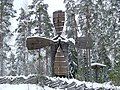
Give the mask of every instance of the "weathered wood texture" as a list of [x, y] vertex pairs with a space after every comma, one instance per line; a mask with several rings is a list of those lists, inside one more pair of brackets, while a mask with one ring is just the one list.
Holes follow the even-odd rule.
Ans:
[[86, 36], [82, 37], [78, 37], [76, 41], [76, 46], [81, 49], [92, 49], [93, 45], [93, 41], [91, 37], [92, 36]]
[[58, 47], [57, 52], [55, 56], [54, 69], [55, 76], [56, 75], [65, 75], [66, 76], [68, 72], [67, 71], [67, 61], [65, 59], [64, 54], [60, 47]]
[[58, 42], [54, 42], [56, 43], [52, 45], [51, 48], [51, 58], [52, 72], [52, 76], [56, 76], [54, 75], [59, 76], [68, 76], [68, 43], [67, 42], [59, 41]]
[[53, 22], [55, 27], [56, 33], [56, 34], [60, 35], [62, 32], [64, 26], [65, 18], [65, 13], [61, 11], [57, 11], [53, 12]]
[[29, 51], [30, 50], [39, 49], [44, 47], [52, 45], [54, 42], [51, 40], [46, 38], [38, 37], [30, 37], [32, 38], [27, 38], [26, 43], [26, 45]]

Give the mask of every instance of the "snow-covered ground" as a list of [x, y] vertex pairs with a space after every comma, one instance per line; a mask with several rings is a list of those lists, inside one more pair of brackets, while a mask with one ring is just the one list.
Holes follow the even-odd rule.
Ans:
[[[17, 84], [15, 85], [11, 84], [13, 85], [9, 84], [0, 84], [0, 90], [69, 90], [67, 88], [65, 89], [60, 89], [59, 87], [57, 88], [51, 88], [47, 86], [42, 87], [34, 84]], [[105, 86], [108, 87], [108, 89], [102, 89], [104, 90], [120, 90], [120, 88], [118, 87], [113, 86], [111, 89], [109, 89], [109, 87], [112, 87], [107, 85]], [[101, 87], [101, 85], [93, 83], [93, 88], [95, 88], [95, 90], [96, 90], [100, 89], [98, 88]], [[91, 84], [89, 83], [87, 83], [87, 86], [91, 87]], [[102, 86], [104, 86], [103, 84]], [[72, 90], [71, 88], [70, 90]], [[76, 90], [75, 88], [74, 90]], [[79, 90], [81, 90], [80, 88]], [[82, 90], [84, 90], [83, 88]], [[89, 90], [88, 88], [87, 90]], [[78, 89], [77, 88], [77, 90], [78, 90]], [[91, 89], [90, 88], [90, 90], [91, 90]]]
[[0, 84], [0, 90], [55, 90], [46, 86], [44, 88], [34, 84], [20, 84], [16, 85], [4, 84]]
[[89, 82], [81, 81], [74, 79], [70, 79], [64, 78], [54, 77], [40, 76], [39, 79], [39, 85], [38, 82], [38, 76], [36, 75], [30, 75], [26, 77], [24, 76], [8, 76], [0, 77], [0, 90], [120, 90], [120, 86], [115, 86], [110, 82], [101, 83]]

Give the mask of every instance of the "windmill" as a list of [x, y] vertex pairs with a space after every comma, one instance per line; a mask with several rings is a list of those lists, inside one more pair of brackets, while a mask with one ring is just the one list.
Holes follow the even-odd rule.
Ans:
[[43, 48], [47, 46], [51, 47], [51, 63], [52, 69], [51, 67], [52, 75], [53, 76], [68, 76], [69, 74], [68, 57], [68, 47], [69, 45], [66, 39], [61, 35], [63, 30], [65, 19], [65, 13], [62, 11], [61, 10], [53, 12], [53, 21], [56, 32], [56, 34], [54, 38], [52, 39], [40, 37], [33, 37], [27, 38], [26, 43], [26, 47], [27, 45], [28, 50], [33, 50]]

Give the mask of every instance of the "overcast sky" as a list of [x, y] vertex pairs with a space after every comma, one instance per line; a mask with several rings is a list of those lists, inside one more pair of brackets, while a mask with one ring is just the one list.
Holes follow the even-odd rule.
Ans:
[[65, 5], [63, 4], [63, 0], [45, 0], [43, 1], [49, 5], [48, 10], [50, 16], [52, 16], [52, 13], [57, 10], [61, 10], [65, 11]]
[[[65, 5], [63, 3], [64, 0], [44, 0], [44, 3], [49, 5], [48, 10], [49, 15], [52, 16], [52, 13], [57, 10], [61, 10], [65, 11]], [[20, 10], [18, 9], [22, 7], [26, 9], [28, 7], [25, 7], [33, 1], [31, 0], [14, 0], [14, 9], [18, 10]]]

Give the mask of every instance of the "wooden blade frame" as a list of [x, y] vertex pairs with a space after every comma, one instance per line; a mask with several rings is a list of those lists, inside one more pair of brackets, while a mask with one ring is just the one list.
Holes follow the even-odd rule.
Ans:
[[61, 34], [63, 30], [65, 19], [65, 12], [64, 12], [60, 10], [58, 11], [53, 12], [53, 22], [55, 27], [56, 33], [56, 34], [61, 35]]

